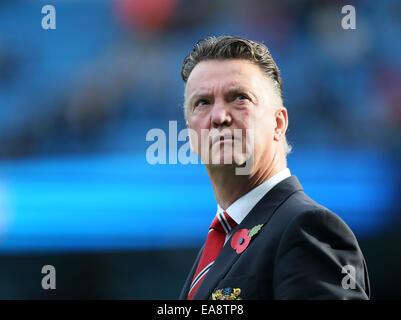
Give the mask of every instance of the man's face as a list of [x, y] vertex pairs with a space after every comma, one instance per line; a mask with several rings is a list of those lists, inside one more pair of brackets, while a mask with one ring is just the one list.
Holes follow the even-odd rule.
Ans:
[[[265, 76], [259, 66], [246, 60], [233, 59], [229, 60], [208, 60], [198, 63], [189, 76], [186, 87], [185, 96], [188, 128], [193, 130], [194, 136], [190, 135], [193, 152], [199, 155], [204, 163], [220, 165], [227, 164], [227, 159], [231, 159], [234, 165], [242, 165], [250, 156], [246, 152], [252, 152], [255, 169], [271, 164], [279, 147], [283, 147], [278, 143], [284, 134], [287, 126], [287, 114], [270, 79]], [[208, 130], [212, 131], [209, 136], [201, 135]], [[209, 155], [203, 153], [201, 148], [205, 148]], [[250, 148], [253, 137], [255, 143]], [[254, 136], [249, 138], [249, 132]], [[284, 119], [284, 123], [278, 123]], [[241, 145], [236, 149], [235, 145]]]

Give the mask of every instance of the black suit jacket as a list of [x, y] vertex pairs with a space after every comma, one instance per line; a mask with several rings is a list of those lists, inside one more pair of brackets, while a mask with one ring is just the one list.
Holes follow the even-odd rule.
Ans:
[[[366, 263], [355, 237], [349, 227], [337, 215], [315, 202], [305, 194], [296, 176], [291, 176], [278, 184], [262, 198], [232, 233], [244, 228], [248, 230], [257, 225], [264, 224], [260, 231], [252, 239], [245, 251], [239, 254], [231, 247], [231, 237], [227, 242], [195, 294], [194, 299], [211, 299], [214, 292], [217, 298], [228, 297], [237, 288], [235, 298], [248, 299], [370, 299], [370, 288]], [[201, 249], [182, 289], [180, 299], [186, 299], [191, 282], [202, 251]], [[349, 270], [353, 268], [350, 274], [345, 273], [344, 266]]]

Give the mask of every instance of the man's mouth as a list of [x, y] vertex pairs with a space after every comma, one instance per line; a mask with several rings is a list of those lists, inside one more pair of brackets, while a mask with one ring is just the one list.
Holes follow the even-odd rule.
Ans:
[[229, 135], [225, 135], [217, 136], [212, 139], [212, 144], [219, 143], [231, 142], [235, 139], [234, 138], [231, 134]]

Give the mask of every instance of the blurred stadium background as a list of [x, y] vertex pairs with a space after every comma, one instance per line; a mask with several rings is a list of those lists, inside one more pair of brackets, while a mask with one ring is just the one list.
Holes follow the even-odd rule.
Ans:
[[[147, 131], [154, 128], [168, 129], [168, 120], [178, 120], [178, 131], [185, 125], [182, 113], [183, 83], [180, 77], [181, 62], [197, 40], [209, 35], [233, 34], [264, 42], [269, 48], [281, 71], [290, 124], [288, 139], [295, 149], [288, 159], [291, 172], [297, 175], [309, 195], [341, 216], [356, 234], [369, 268], [373, 299], [401, 299], [401, 230], [400, 173], [401, 137], [401, 1], [337, 1], [143, 0], [43, 1], [1, 0], [0, 5], [0, 299], [88, 298], [93, 299], [176, 299], [217, 208], [204, 166], [175, 164], [151, 165], [146, 162], [146, 149], [153, 143], [145, 140]], [[57, 275], [57, 289], [45, 291], [41, 287], [41, 267], [47, 264], [55, 265]], [[341, 7], [350, 3], [356, 7], [356, 30], [342, 30]], [[41, 9], [47, 3], [56, 7], [56, 30], [43, 30]]]

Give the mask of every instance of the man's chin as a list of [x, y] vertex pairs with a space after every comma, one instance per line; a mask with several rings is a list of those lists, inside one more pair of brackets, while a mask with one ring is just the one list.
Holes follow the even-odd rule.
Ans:
[[211, 167], [222, 168], [234, 168], [241, 167], [245, 166], [248, 159], [244, 157], [240, 157], [236, 158], [237, 157], [231, 158], [226, 158], [222, 157], [218, 159], [209, 159], [208, 163], [203, 162], [207, 165]]

